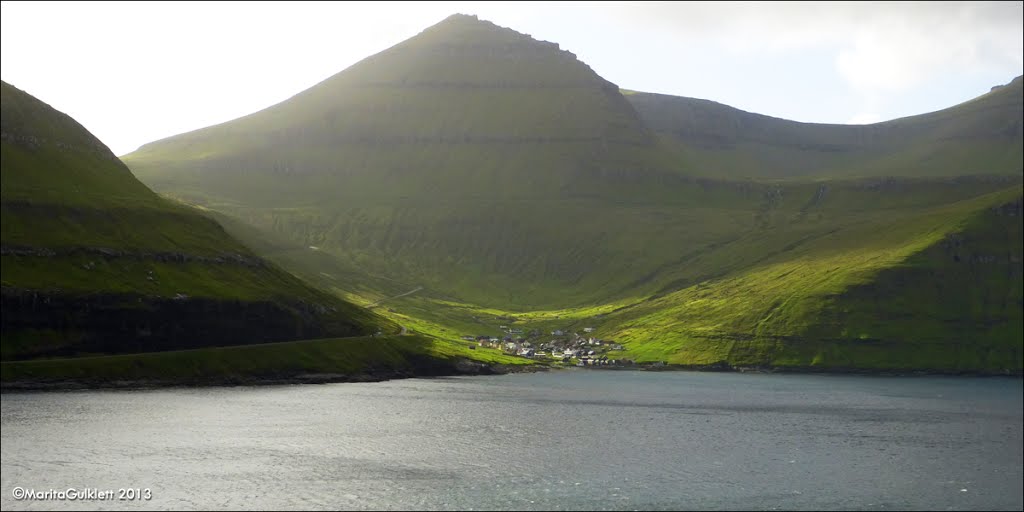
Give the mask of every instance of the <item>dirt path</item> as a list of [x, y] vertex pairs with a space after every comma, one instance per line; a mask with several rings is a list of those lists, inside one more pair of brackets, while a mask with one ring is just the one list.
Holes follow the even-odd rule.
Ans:
[[404, 293], [390, 297], [379, 300], [365, 307], [372, 308], [386, 301], [410, 295], [423, 289], [420, 285], [419, 287]]

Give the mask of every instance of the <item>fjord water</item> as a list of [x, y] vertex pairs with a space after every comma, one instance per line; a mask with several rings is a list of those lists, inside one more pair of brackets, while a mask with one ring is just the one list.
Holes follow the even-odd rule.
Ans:
[[[399, 380], [377, 383], [128, 391], [88, 391], [3, 394], [2, 399], [2, 509], [762, 509], [1022, 509], [1022, 380], [1009, 378], [901, 377], [684, 373], [580, 370], [518, 375]], [[34, 490], [150, 488], [152, 501], [116, 502], [14, 501], [11, 492], [16, 486]]]

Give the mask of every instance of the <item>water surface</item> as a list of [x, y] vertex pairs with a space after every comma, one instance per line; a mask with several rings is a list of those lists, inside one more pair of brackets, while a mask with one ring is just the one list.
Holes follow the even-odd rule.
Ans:
[[[599, 509], [1016, 509], [1024, 508], [1022, 473], [1022, 379], [998, 378], [827, 376], [578, 370], [535, 374], [293, 386], [2, 394], [2, 509]], [[150, 488], [151, 501], [14, 501], [12, 491], [16, 486], [32, 490]]]

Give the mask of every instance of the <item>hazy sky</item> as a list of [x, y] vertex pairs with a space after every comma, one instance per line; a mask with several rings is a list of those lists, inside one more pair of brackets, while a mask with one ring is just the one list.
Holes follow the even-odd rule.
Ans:
[[77, 119], [120, 156], [147, 142], [236, 118], [278, 103], [359, 61], [412, 36], [456, 12], [471, 14], [543, 40], [555, 41], [622, 88], [710, 99], [749, 111], [806, 122], [865, 123], [933, 111], [973, 98], [1024, 73], [1024, 12], [1021, 1], [980, 3], [940, 2], [819, 3], [673, 2], [252, 2], [3, 2], [0, 8], [2, 78]]

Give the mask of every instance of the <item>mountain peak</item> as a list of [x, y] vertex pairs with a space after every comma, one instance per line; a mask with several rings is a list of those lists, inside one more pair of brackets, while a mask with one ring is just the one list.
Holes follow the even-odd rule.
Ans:
[[480, 21], [477, 15], [458, 13], [456, 13], [451, 15], [444, 19], [441, 23], [458, 23], [467, 22]]
[[1020, 86], [1024, 80], [1024, 75], [1016, 77], [1006, 84], [1002, 84], [991, 87], [990, 92], [994, 91], [1010, 86]]
[[553, 49], [558, 50], [559, 44], [545, 41], [538, 41], [531, 36], [480, 18], [476, 15], [457, 13], [449, 16], [440, 22], [424, 30], [416, 37], [409, 40], [421, 44], [462, 45], [495, 45], [522, 44], [542, 46]]

